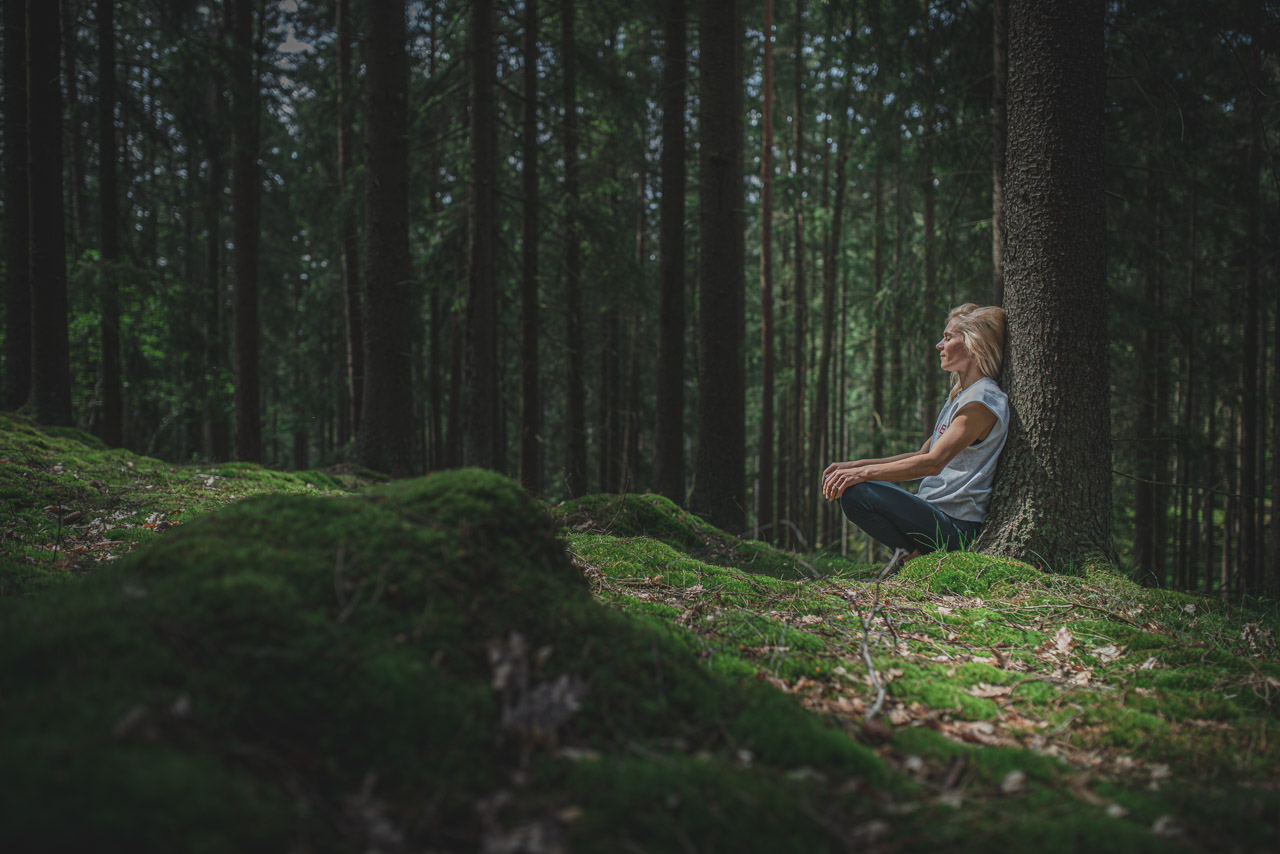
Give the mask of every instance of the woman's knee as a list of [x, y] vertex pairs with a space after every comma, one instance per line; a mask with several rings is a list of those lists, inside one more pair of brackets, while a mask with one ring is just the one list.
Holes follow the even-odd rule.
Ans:
[[874, 511], [879, 508], [879, 502], [875, 499], [878, 491], [876, 481], [864, 481], [846, 488], [840, 497], [840, 503], [847, 515]]

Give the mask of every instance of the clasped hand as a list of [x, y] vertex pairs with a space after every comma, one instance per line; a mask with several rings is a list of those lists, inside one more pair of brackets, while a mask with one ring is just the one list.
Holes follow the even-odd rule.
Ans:
[[849, 462], [841, 463], [837, 462], [828, 466], [823, 475], [822, 488], [824, 497], [829, 500], [837, 500], [848, 487], [868, 480], [866, 468], [859, 462]]

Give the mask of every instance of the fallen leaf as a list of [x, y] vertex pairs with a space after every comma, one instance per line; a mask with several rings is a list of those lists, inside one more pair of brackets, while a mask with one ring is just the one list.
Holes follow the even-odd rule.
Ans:
[[1113, 644], [1109, 644], [1105, 646], [1096, 648], [1091, 652], [1104, 664], [1109, 663], [1117, 659], [1123, 655], [1123, 650], [1118, 648]]
[[971, 696], [982, 698], [996, 698], [1009, 696], [1012, 692], [1012, 687], [985, 683], [979, 683], [969, 687], [967, 691]]
[[1146, 659], [1139, 667], [1140, 670], [1150, 670], [1155, 669], [1158, 665], [1158, 661], [1156, 657], [1152, 656]]
[[1053, 636], [1054, 654], [1069, 655], [1073, 644], [1073, 637], [1070, 632], [1066, 627], [1060, 627]]
[[818, 624], [823, 622], [823, 617], [810, 614], [801, 616], [799, 620], [801, 624], [808, 625]]

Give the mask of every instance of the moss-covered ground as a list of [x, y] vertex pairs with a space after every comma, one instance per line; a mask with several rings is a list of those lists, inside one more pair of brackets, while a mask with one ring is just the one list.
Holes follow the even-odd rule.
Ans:
[[884, 850], [1274, 851], [1280, 843], [1280, 671], [1277, 612], [1138, 587], [1099, 567], [1069, 578], [978, 555], [923, 556], [892, 578], [834, 556], [797, 556], [724, 535], [657, 496], [593, 496], [550, 509], [499, 476], [470, 469], [385, 485], [349, 472], [276, 473], [252, 466], [180, 467], [134, 456], [0, 414], [0, 769], [0, 850], [271, 851], [653, 851]]

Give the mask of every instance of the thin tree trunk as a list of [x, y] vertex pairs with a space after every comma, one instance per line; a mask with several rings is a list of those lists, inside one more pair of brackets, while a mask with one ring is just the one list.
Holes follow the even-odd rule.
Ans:
[[1241, 393], [1239, 462], [1240, 483], [1238, 560], [1238, 574], [1241, 587], [1248, 593], [1260, 593], [1260, 568], [1261, 558], [1256, 549], [1256, 505], [1260, 483], [1257, 477], [1257, 462], [1259, 395], [1258, 357], [1259, 353], [1260, 273], [1259, 222], [1263, 215], [1259, 188], [1261, 159], [1259, 148], [1258, 118], [1254, 115], [1251, 120], [1251, 134], [1244, 177], [1247, 203], [1244, 214], [1247, 218], [1244, 258], [1246, 277], [1240, 321], [1244, 331], [1241, 370]]
[[663, 13], [662, 132], [660, 219], [659, 234], [659, 331], [654, 448], [654, 490], [678, 504], [683, 504], [685, 497], [684, 432], [683, 428], [686, 312], [684, 298], [685, 283], [684, 230], [686, 180], [685, 146], [686, 26], [686, 0], [666, 0]]
[[5, 409], [16, 410], [25, 403], [30, 395], [31, 377], [31, 308], [29, 191], [26, 40], [27, 36], [27, 0], [4, 0], [4, 178], [5, 278], [5, 367], [3, 405]]
[[805, 252], [802, 198], [804, 147], [803, 131], [804, 57], [803, 0], [796, 0], [794, 11], [794, 63], [792, 167], [795, 185], [793, 200], [793, 293], [794, 313], [792, 370], [793, 374], [791, 439], [793, 443], [790, 456], [788, 517], [802, 530], [808, 530], [808, 507], [807, 494], [803, 487], [803, 462], [806, 456], [804, 416], [807, 387], [805, 347], [807, 343], [807, 299], [805, 275]]
[[587, 489], [587, 455], [585, 422], [584, 339], [582, 314], [579, 218], [578, 140], [575, 27], [576, 3], [572, 0], [562, 0], [562, 48], [564, 107], [565, 169], [564, 183], [565, 201], [565, 236], [566, 314], [568, 357], [566, 422], [567, 458], [565, 477], [567, 491], [571, 497], [581, 496]]
[[359, 248], [359, 234], [353, 209], [356, 197], [350, 184], [354, 158], [347, 88], [351, 78], [350, 0], [336, 0], [336, 48], [337, 58], [336, 99], [338, 159], [338, 181], [341, 197], [341, 253], [346, 339], [346, 383], [348, 415], [352, 433], [358, 432], [364, 385], [364, 351]]
[[120, 335], [119, 273], [116, 263], [119, 258], [119, 218], [116, 168], [119, 158], [116, 127], [114, 0], [99, 0], [97, 9], [99, 46], [99, 139], [100, 249], [102, 265], [102, 303], [101, 337], [103, 410], [100, 436], [109, 447], [120, 447], [124, 443]]
[[694, 487], [690, 496], [690, 507], [717, 526], [738, 534], [745, 527], [745, 428], [743, 230], [743, 139], [742, 14], [738, 0], [702, 0], [699, 5], [702, 95], [700, 111], [700, 169], [698, 343], [698, 424]]
[[40, 423], [69, 426], [72, 422], [62, 155], [62, 95], [60, 75], [60, 36], [58, 3], [33, 1], [28, 5], [27, 60], [29, 78], [28, 105], [31, 316], [32, 333], [30, 403], [35, 418]]
[[233, 267], [234, 293], [234, 326], [233, 365], [235, 396], [233, 454], [237, 460], [261, 461], [263, 457], [260, 399], [258, 255], [259, 233], [259, 197], [257, 155], [258, 141], [258, 105], [253, 36], [254, 3], [250, 0], [232, 0], [231, 15], [234, 51], [231, 70], [232, 112], [232, 235], [235, 248]]
[[538, 237], [537, 108], [537, 51], [538, 18], [537, 0], [527, 0], [525, 7], [524, 48], [524, 91], [522, 137], [523, 160], [522, 183], [523, 222], [521, 298], [521, 389], [519, 405], [519, 433], [518, 478], [525, 488], [536, 495], [541, 492], [539, 432], [541, 415], [539, 391]]
[[62, 31], [66, 64], [66, 85], [70, 151], [69, 174], [71, 185], [70, 197], [72, 209], [69, 221], [71, 241], [72, 257], [77, 257], [81, 246], [86, 241], [89, 228], [89, 216], [85, 185], [85, 162], [83, 126], [79, 98], [79, 71], [77, 65], [77, 43], [78, 17], [70, 0], [61, 0]]
[[774, 116], [773, 0], [764, 0], [764, 47], [761, 174], [762, 178], [761, 205], [761, 292], [762, 408], [759, 447], [759, 482], [757, 500], [756, 524], [764, 533], [764, 539], [774, 542], [777, 538], [774, 500], [774, 405], [775, 383], [773, 309], [773, 237], [772, 232], [774, 165]]
[[1008, 0], [993, 0], [993, 174], [992, 217], [993, 303], [1002, 306], [1004, 297], [1005, 207], [1005, 176], [1007, 137], [1007, 100], [1008, 66], [1007, 40], [1008, 32]]
[[[932, 329], [937, 327], [937, 276], [935, 223], [936, 205], [936, 194], [933, 182], [933, 130], [931, 126], [926, 128], [923, 143], [923, 176], [921, 180], [923, 207], [924, 290], [925, 326], [931, 333], [926, 340], [933, 343]], [[930, 346], [926, 348], [923, 364], [922, 418], [920, 434], [926, 436], [932, 431], [939, 404], [937, 387], [938, 383], [937, 351]], [[926, 120], [931, 125], [932, 111], [926, 111]]]
[[871, 458], [883, 457], [884, 435], [887, 415], [885, 407], [885, 348], [884, 322], [886, 295], [884, 291], [883, 270], [884, 219], [883, 214], [883, 173], [881, 161], [877, 156], [873, 181], [873, 294], [870, 308], [871, 316], [871, 355], [872, 411], [868, 427], [871, 438]]

